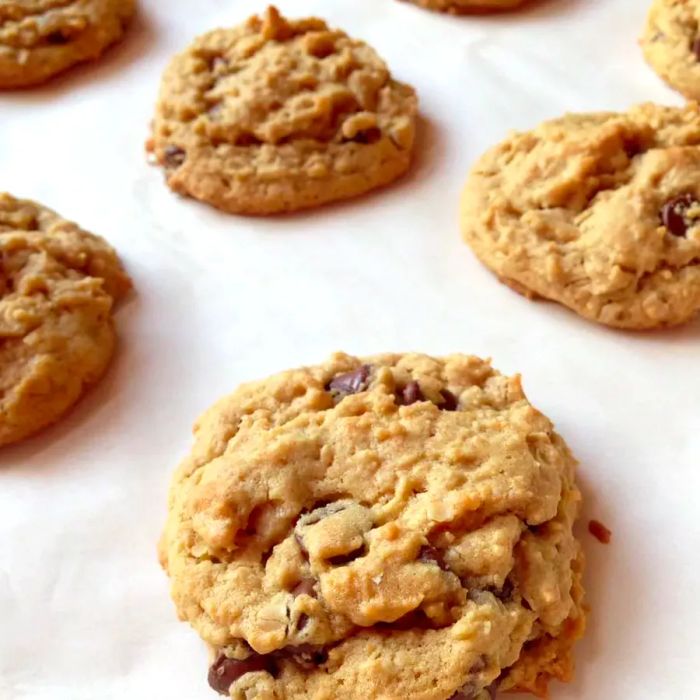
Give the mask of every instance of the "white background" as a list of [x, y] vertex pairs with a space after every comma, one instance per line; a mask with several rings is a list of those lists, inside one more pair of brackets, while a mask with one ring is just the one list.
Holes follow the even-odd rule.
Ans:
[[514, 128], [525, 128], [568, 110], [622, 109], [641, 100], [681, 103], [644, 64], [636, 42], [648, 4], [639, 0], [535, 0], [523, 11], [491, 18], [445, 18], [393, 0], [279, 0], [280, 8], [294, 15], [318, 14], [375, 46], [400, 78], [418, 88], [423, 120], [415, 169], [396, 186], [348, 203], [294, 216], [264, 220], [230, 217], [169, 192], [158, 169], [147, 166], [143, 149], [161, 72], [169, 56], [201, 31], [238, 22], [263, 6], [249, 0], [141, 0], [141, 14], [123, 43], [94, 65], [78, 68], [38, 90], [0, 94], [0, 189], [42, 202], [116, 245], [137, 289], [116, 315], [122, 344], [107, 378], [65, 419], [33, 440], [0, 452], [0, 699], [7, 700], [214, 699], [206, 684], [206, 653], [196, 634], [177, 620], [155, 555], [170, 474], [190, 445], [190, 426], [200, 411], [241, 382], [294, 366], [318, 362], [336, 348], [359, 354], [408, 349], [438, 354], [460, 351], [489, 356], [502, 372], [521, 372], [531, 401], [552, 418], [581, 461], [580, 479], [586, 498], [584, 518], [597, 517], [614, 530], [613, 544], [605, 548], [581, 529], [588, 557], [587, 584], [592, 611], [588, 638], [578, 646], [578, 675], [574, 685], [553, 687], [552, 700], [653, 700], [697, 697], [700, 680], [700, 503], [700, 416], [700, 322], [667, 332], [633, 334], [601, 328], [554, 304], [528, 302], [497, 282], [460, 242], [456, 212], [459, 192], [468, 169], [480, 152]]

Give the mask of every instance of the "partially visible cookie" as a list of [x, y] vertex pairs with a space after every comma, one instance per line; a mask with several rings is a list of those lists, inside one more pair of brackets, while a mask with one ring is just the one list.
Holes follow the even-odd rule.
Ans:
[[17, 199], [7, 194], [0, 194], [0, 445], [19, 441], [59, 419], [104, 372], [113, 353], [115, 337], [111, 313], [114, 302], [123, 296], [131, 285], [113, 249], [103, 239], [82, 230], [75, 224], [64, 220], [56, 213], [36, 203]]
[[13, 88], [29, 86], [44, 82], [54, 75], [80, 62], [95, 59], [110, 45], [120, 39], [134, 11], [136, 0], [4, 0], [0, 5], [0, 88]]
[[659, 75], [671, 86], [690, 99], [700, 100], [700, 4], [696, 0], [654, 0], [647, 21], [643, 36], [640, 41], [646, 59]]
[[495, 688], [533, 692], [544, 698], [550, 679], [570, 680], [573, 666], [572, 647], [584, 628], [581, 549], [571, 530], [581, 502], [574, 475], [575, 459], [548, 419], [527, 402], [518, 377], [506, 378], [476, 357], [454, 355], [441, 359], [418, 354], [388, 354], [362, 359], [336, 353], [324, 364], [286, 372], [243, 386], [210, 409], [196, 424], [194, 449], [176, 473], [170, 493], [169, 514], [160, 549], [179, 615], [193, 626], [214, 651], [208, 682], [215, 690], [234, 699], [351, 700], [414, 698], [424, 700], [488, 700]]
[[469, 13], [477, 11], [500, 10], [505, 10], [514, 8], [522, 4], [526, 0], [406, 0], [427, 9], [444, 12], [451, 14], [456, 14]]
[[502, 279], [522, 291], [562, 303], [586, 318], [619, 328], [646, 329], [682, 324], [700, 310], [700, 108], [693, 102], [682, 109], [645, 104], [624, 113], [573, 114], [544, 123], [528, 133], [515, 133], [485, 154], [476, 164], [464, 188], [461, 204], [461, 224], [464, 237], [480, 259]]
[[290, 211], [353, 197], [397, 179], [409, 167], [414, 141], [417, 101], [413, 89], [394, 80], [381, 58], [366, 44], [329, 27], [320, 19], [287, 20], [272, 6], [260, 17], [254, 16], [238, 28], [216, 30], [197, 38], [189, 48], [174, 58], [164, 75], [149, 147], [165, 170], [168, 184], [176, 192], [194, 197], [230, 213], [267, 214]]

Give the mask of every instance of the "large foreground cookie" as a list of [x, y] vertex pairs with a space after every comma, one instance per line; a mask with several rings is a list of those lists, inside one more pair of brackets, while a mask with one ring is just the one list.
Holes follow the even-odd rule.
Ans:
[[43, 82], [77, 63], [97, 58], [110, 45], [121, 38], [126, 26], [134, 11], [135, 0], [7, 0], [0, 3], [0, 88], [11, 88], [28, 86]]
[[700, 3], [696, 0], [654, 0], [648, 18], [641, 44], [646, 59], [659, 75], [673, 87], [691, 99], [700, 99]]
[[515, 133], [483, 156], [474, 167], [463, 192], [461, 210], [462, 234], [481, 260], [503, 280], [526, 294], [556, 300], [589, 319], [620, 328], [645, 329], [685, 323], [700, 307], [700, 110], [695, 103], [681, 109], [645, 104], [624, 113], [570, 115], [544, 123], [529, 133]]
[[407, 0], [424, 8], [453, 14], [470, 13], [475, 11], [502, 10], [512, 9], [524, 3], [526, 0]]
[[321, 19], [286, 20], [271, 6], [262, 17], [253, 17], [240, 27], [215, 30], [198, 38], [186, 51], [174, 58], [164, 75], [149, 147], [166, 172], [167, 182], [176, 192], [198, 198], [230, 213], [267, 214], [294, 210], [352, 197], [393, 181], [409, 167], [414, 140], [417, 101], [413, 89], [392, 79], [386, 65], [369, 46], [327, 26]]
[[169, 515], [161, 546], [161, 559], [172, 580], [172, 594], [181, 618], [188, 620], [216, 653], [208, 678], [213, 688], [238, 700], [375, 700], [461, 700], [489, 698], [495, 687], [545, 694], [549, 678], [570, 679], [573, 644], [583, 631], [580, 547], [571, 532], [581, 498], [574, 481], [575, 461], [548, 419], [529, 404], [517, 378], [503, 377], [480, 359], [456, 354], [441, 360], [418, 354], [378, 356], [362, 360], [338, 353], [323, 365], [286, 372], [242, 387], [209, 410], [195, 426], [196, 445], [176, 474], [170, 494]]
[[32, 202], [19, 200], [6, 194], [0, 194], [0, 445], [21, 440], [60, 418], [78, 399], [87, 387], [97, 381], [104, 372], [113, 353], [115, 337], [111, 315], [113, 303], [128, 290], [130, 283], [114, 252], [103, 239], [86, 232], [50, 210]]

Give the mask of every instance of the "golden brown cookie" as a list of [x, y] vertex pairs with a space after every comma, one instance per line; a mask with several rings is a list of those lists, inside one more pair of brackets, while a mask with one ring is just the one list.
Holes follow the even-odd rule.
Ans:
[[671, 86], [690, 99], [700, 99], [700, 4], [695, 0], [654, 0], [647, 21], [643, 36], [640, 41], [646, 59], [658, 74]]
[[174, 58], [164, 75], [149, 147], [165, 170], [168, 184], [174, 191], [197, 198], [227, 212], [248, 214], [268, 214], [290, 211], [353, 197], [397, 179], [409, 167], [414, 141], [417, 101], [413, 89], [392, 79], [387, 67], [371, 47], [330, 28], [320, 19], [286, 20], [271, 6], [262, 17], [255, 16], [236, 28], [215, 30], [198, 38], [187, 50]]
[[134, 11], [135, 0], [4, 0], [0, 5], [0, 88], [14, 88], [34, 85], [43, 82], [77, 63], [98, 58], [106, 48], [121, 38], [126, 26]]
[[115, 337], [111, 313], [113, 305], [131, 286], [113, 249], [102, 239], [84, 231], [43, 206], [0, 193], [0, 445], [21, 440], [59, 419], [104, 372], [113, 353]]
[[512, 9], [524, 3], [526, 0], [406, 0], [423, 8], [453, 14], [459, 14], [483, 11], [495, 11]]
[[235, 699], [302, 700], [415, 698], [422, 700], [487, 699], [495, 687], [545, 694], [550, 677], [568, 681], [572, 671], [572, 646], [584, 629], [581, 550], [571, 531], [581, 500], [574, 478], [575, 460], [549, 420], [527, 402], [518, 377], [504, 378], [479, 358], [457, 354], [440, 360], [417, 354], [386, 354], [363, 360], [338, 353], [323, 365], [290, 371], [243, 386], [210, 409], [195, 426], [195, 447], [176, 473], [170, 493], [169, 514], [160, 549], [162, 561], [171, 578], [173, 598], [180, 616], [191, 624], [214, 651], [209, 681], [214, 689]]
[[544, 123], [528, 133], [515, 133], [486, 153], [475, 165], [463, 192], [460, 211], [463, 236], [484, 264], [510, 285], [534, 295], [561, 302], [586, 318], [619, 328], [646, 329], [682, 324], [700, 310], [700, 109], [693, 103], [681, 109], [645, 104], [624, 113], [601, 113], [570, 115]]

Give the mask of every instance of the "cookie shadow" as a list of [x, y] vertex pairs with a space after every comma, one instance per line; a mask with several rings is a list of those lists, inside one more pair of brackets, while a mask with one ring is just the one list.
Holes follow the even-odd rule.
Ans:
[[394, 182], [349, 199], [325, 204], [321, 206], [294, 212], [276, 214], [269, 217], [265, 217], [282, 223], [286, 221], [293, 222], [347, 212], [352, 209], [380, 204], [382, 199], [389, 205], [399, 199], [405, 197], [407, 193], [432, 177], [446, 150], [446, 143], [440, 130], [432, 120], [420, 115], [417, 120], [416, 139], [412, 163], [408, 171]]
[[136, 63], [145, 56], [154, 43], [155, 25], [145, 8], [141, 6], [130, 23], [123, 37], [109, 48], [97, 59], [75, 65], [40, 85], [0, 92], [0, 103], [4, 94], [10, 95], [14, 98], [25, 102], [29, 105], [60, 97], [65, 94], [97, 82], [108, 82], [112, 76], [124, 73], [129, 66]]
[[[69, 452], [75, 440], [100, 441], [100, 426], [113, 419], [124, 409], [120, 404], [120, 399], [129, 380], [127, 367], [134, 367], [135, 361], [132, 356], [135, 352], [123, 338], [120, 329], [126, 325], [126, 316], [138, 302], [133, 290], [125, 301], [121, 301], [115, 316], [118, 338], [114, 356], [105, 374], [95, 385], [87, 389], [77, 402], [57, 421], [25, 440], [0, 448], [0, 471], [6, 474], [16, 469], [21, 470], [27, 460], [32, 459], [32, 474], [50, 472], [54, 467], [53, 455], [64, 455]], [[43, 460], [36, 459], [43, 456]]]

